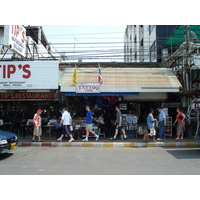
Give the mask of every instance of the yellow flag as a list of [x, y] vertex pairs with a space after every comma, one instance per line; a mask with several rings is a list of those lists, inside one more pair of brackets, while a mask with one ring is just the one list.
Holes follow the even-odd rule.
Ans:
[[76, 85], [77, 81], [78, 83], [77, 72], [76, 67], [74, 68], [73, 79], [74, 85]]

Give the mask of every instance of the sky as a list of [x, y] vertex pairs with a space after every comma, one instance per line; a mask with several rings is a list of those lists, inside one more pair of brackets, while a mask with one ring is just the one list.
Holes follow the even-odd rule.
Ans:
[[59, 53], [64, 54], [69, 58], [68, 62], [77, 62], [78, 60], [82, 60], [82, 62], [88, 62], [92, 61], [99, 62], [97, 61], [105, 62], [114, 61], [123, 62], [123, 41], [126, 25], [42, 25], [43, 29], [48, 41]]
[[[197, 15], [198, 9], [197, 3], [194, 3], [192, 9], [188, 9], [188, 5], [176, 1], [168, 0], [163, 7], [160, 3], [160, 1], [156, 0], [146, 1], [148, 0], [140, 1], [134, 1], [134, 2], [127, 0], [117, 2], [112, 0], [93, 1], [89, 0], [82, 1], [78, 0], [69, 1], [59, 0], [51, 3], [44, 1], [35, 0], [34, 3], [35, 7], [27, 5], [27, 9], [21, 9], [21, 6], [28, 4], [25, 0], [13, 1], [11, 6], [10, 1], [3, 1], [2, 4], [1, 16], [5, 16], [1, 20], [1, 24], [27, 24], [31, 25], [35, 24], [42, 25], [49, 41], [53, 44], [57, 42], [66, 43], [73, 43], [65, 46], [69, 49], [71, 47], [71, 51], [64, 50], [64, 45], [56, 46], [59, 52], [63, 50], [68, 52], [69, 58], [73, 60], [77, 59], [82, 56], [78, 53], [83, 46], [78, 44], [86, 41], [86, 43], [93, 42], [99, 40], [83, 39], [79, 34], [109, 32], [122, 32], [117, 36], [123, 40], [123, 37], [126, 25], [132, 24], [136, 25], [143, 24], [141, 25], [151, 24], [162, 25], [166, 24], [170, 25], [179, 24], [198, 24], [199, 20]], [[88, 44], [84, 46], [94, 50], [97, 50], [96, 47]], [[64, 35], [68, 33], [67, 37], [61, 36], [56, 39], [56, 35]], [[118, 44], [118, 49], [113, 51], [120, 53], [119, 45]], [[187, 10], [186, 14], [184, 14], [183, 10]], [[108, 61], [114, 61], [110, 57]], [[85, 51], [90, 49], [81, 49]], [[106, 50], [108, 56], [109, 51]], [[100, 56], [105, 56], [101, 54]]]

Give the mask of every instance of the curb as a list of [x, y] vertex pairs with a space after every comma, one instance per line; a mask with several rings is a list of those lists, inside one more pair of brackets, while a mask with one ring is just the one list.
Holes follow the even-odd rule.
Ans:
[[71, 142], [73, 143], [65, 142], [19, 142], [18, 145], [18, 147], [60, 147], [196, 147], [200, 146], [200, 143], [196, 142], [167, 142], [169, 143], [161, 142], [149, 142], [145, 143], [139, 142], [111, 142], [113, 143], [107, 142]]

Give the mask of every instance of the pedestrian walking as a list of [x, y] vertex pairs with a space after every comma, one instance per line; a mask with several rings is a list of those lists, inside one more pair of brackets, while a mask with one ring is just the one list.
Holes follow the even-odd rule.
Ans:
[[158, 140], [166, 140], [165, 130], [166, 122], [166, 115], [162, 108], [160, 108], [162, 107], [158, 108], [159, 114], [159, 138], [156, 139]]
[[155, 136], [156, 137], [155, 122], [158, 120], [156, 119], [155, 119], [153, 115], [154, 111], [153, 107], [152, 109], [151, 107], [148, 115], [147, 118], [147, 124], [148, 128], [150, 131], [150, 133], [146, 136], [144, 136], [144, 140], [149, 139], [150, 136], [153, 137], [153, 142], [156, 142]]
[[92, 126], [93, 120], [92, 111], [90, 110], [90, 106], [87, 105], [86, 108], [87, 113], [86, 114], [86, 138], [81, 141], [86, 142], [88, 141], [89, 133], [91, 133], [96, 137], [96, 141], [98, 141], [99, 137], [99, 135], [98, 135], [92, 130]]
[[119, 107], [117, 105], [115, 108], [116, 112], [117, 110], [115, 125], [116, 126], [115, 130], [115, 134], [113, 138], [109, 138], [112, 140], [116, 140], [119, 130], [123, 133], [123, 137], [122, 140], [126, 139], [127, 138], [126, 135], [124, 128], [122, 125], [122, 112], [121, 112]]
[[63, 137], [65, 136], [65, 137], [69, 136], [70, 138], [71, 139], [67, 142], [73, 142], [74, 140], [74, 139], [71, 132], [73, 130], [72, 123], [72, 119], [70, 113], [66, 110], [68, 109], [64, 108], [62, 110], [63, 114], [62, 112], [62, 117], [60, 123], [60, 127], [63, 126], [62, 133], [61, 137], [56, 140], [61, 141], [62, 141]]
[[32, 142], [35, 142], [35, 137], [38, 137], [38, 142], [42, 142], [41, 137], [42, 133], [41, 118], [41, 113], [44, 111], [40, 109], [39, 110], [38, 108], [37, 113], [34, 114], [33, 119], [34, 126], [33, 135]]
[[186, 117], [181, 108], [177, 108], [176, 112], [177, 111], [176, 119], [173, 124], [174, 127], [177, 122], [177, 136], [175, 140], [183, 140], [183, 133], [184, 135], [183, 131], [184, 133], [185, 119]]

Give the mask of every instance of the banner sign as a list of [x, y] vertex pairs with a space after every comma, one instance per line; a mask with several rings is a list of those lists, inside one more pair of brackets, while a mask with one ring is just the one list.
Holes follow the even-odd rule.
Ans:
[[200, 80], [195, 80], [197, 81], [192, 81], [192, 89], [195, 90], [200, 91]]
[[51, 92], [16, 92], [12, 93], [0, 93], [0, 101], [11, 100], [9, 101], [20, 100], [20, 101], [27, 100], [34, 100], [32, 101], [37, 100], [58, 100], [58, 94]]
[[[192, 89], [195, 90], [200, 91], [200, 69], [196, 69], [194, 70], [195, 69], [191, 70], [192, 80]], [[198, 58], [199, 61], [200, 58], [200, 57], [199, 57], [196, 57], [196, 61], [197, 65], [196, 63], [197, 67], [199, 63], [200, 64], [199, 62], [197, 64], [197, 58]]]
[[21, 56], [25, 57], [26, 43], [26, 29], [21, 25], [5, 25], [4, 28], [4, 46], [11, 50], [13, 52]]
[[12, 62], [0, 62], [0, 90], [15, 90], [46, 89], [58, 89], [58, 82], [59, 62], [57, 61], [16, 61], [14, 62], [10, 61]]
[[77, 83], [76, 86], [76, 93], [100, 93], [100, 84], [98, 83]]

